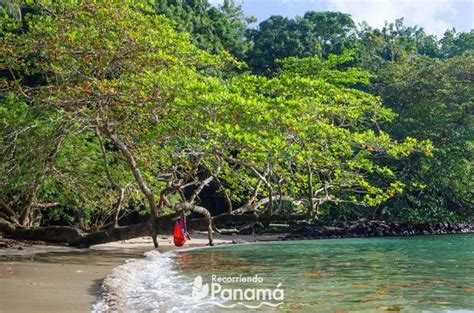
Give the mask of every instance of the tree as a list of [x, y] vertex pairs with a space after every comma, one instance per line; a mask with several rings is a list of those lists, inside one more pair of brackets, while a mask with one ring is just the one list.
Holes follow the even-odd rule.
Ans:
[[439, 53], [439, 49], [437, 40], [435, 36], [426, 34], [424, 30], [416, 26], [412, 27], [408, 27], [403, 24], [403, 17], [392, 23], [386, 22], [384, 26], [380, 29], [374, 29], [364, 22], [358, 32], [358, 38], [356, 52], [356, 64], [361, 67], [368, 70], [373, 73], [376, 73], [390, 62], [403, 62], [410, 59], [415, 56], [422, 55], [432, 57], [438, 57]]
[[434, 145], [434, 157], [429, 159], [413, 158], [408, 164], [398, 164], [404, 174], [404, 179], [408, 187], [405, 194], [386, 204], [388, 214], [416, 220], [455, 220], [459, 218], [472, 216], [473, 201], [472, 194], [472, 142], [473, 138], [472, 119], [472, 98], [473, 94], [472, 73], [473, 56], [471, 52], [444, 61], [425, 57], [420, 57], [403, 64], [392, 63], [382, 70], [378, 87], [385, 104], [400, 115], [388, 128], [389, 133], [396, 138], [402, 138], [408, 134], [420, 140], [430, 139]]
[[349, 15], [337, 12], [308, 12], [302, 17], [298, 17], [294, 19], [290, 19], [279, 16], [273, 16], [262, 22], [256, 30], [250, 31], [248, 36], [252, 40], [253, 44], [247, 55], [246, 59], [254, 73], [267, 75], [271, 75], [275, 74], [278, 64], [277, 60], [289, 57], [308, 57], [317, 55], [322, 59], [326, 59], [329, 54], [341, 54], [344, 50], [352, 46], [352, 36], [355, 30], [355, 24]]
[[458, 32], [454, 29], [445, 31], [444, 37], [440, 39], [441, 51], [441, 58], [448, 58], [461, 55], [465, 52], [474, 50], [474, 31], [472, 30], [469, 32]]
[[[59, 3], [39, 1], [29, 4], [34, 11], [39, 13], [25, 16], [23, 21], [12, 20], [6, 15], [3, 23], [9, 30], [2, 38], [1, 60], [12, 76], [2, 79], [4, 112], [10, 113], [8, 107], [18, 103], [42, 116], [50, 112], [59, 122], [46, 124], [55, 136], [38, 135], [47, 142], [36, 149], [23, 143], [27, 157], [32, 158], [44, 149], [44, 158], [38, 158], [39, 174], [31, 182], [32, 196], [27, 198], [28, 205], [22, 210], [18, 221], [20, 225], [32, 225], [26, 222], [45, 175], [49, 172], [66, 136], [73, 136], [76, 132], [89, 133], [89, 137], [106, 136], [122, 156], [147, 202], [153, 222], [155, 217], [163, 213], [163, 208], [157, 202], [158, 195], [153, 191], [154, 183], [154, 165], [145, 161], [154, 159], [151, 154], [144, 155], [144, 145], [147, 131], [152, 132], [160, 122], [165, 107], [174, 96], [174, 91], [195, 76], [195, 83], [200, 83], [197, 68], [218, 63], [218, 59], [194, 47], [189, 41], [187, 35], [176, 33], [167, 19], [156, 15], [146, 3], [141, 1], [98, 1], [66, 1]], [[6, 147], [13, 145], [13, 150], [18, 144], [14, 126], [13, 133], [4, 134]], [[27, 78], [33, 75], [40, 75], [39, 85], [24, 85]], [[28, 162], [15, 163], [23, 173]], [[26, 31], [20, 30], [24, 22], [28, 26]], [[7, 116], [9, 122], [15, 116]], [[18, 190], [19, 185], [11, 183]], [[9, 211], [16, 210], [6, 206]], [[159, 138], [154, 138], [159, 145]]]
[[354, 43], [354, 37], [356, 28], [355, 24], [350, 15], [339, 12], [310, 12], [305, 13], [303, 20], [309, 22], [309, 30], [307, 43], [310, 49], [315, 49], [312, 55], [318, 55], [320, 59], [326, 59], [331, 54], [335, 54], [340, 55], [346, 50], [352, 47]]
[[217, 7], [211, 6], [207, 0], [160, 0], [155, 2], [154, 7], [157, 12], [166, 16], [175, 22], [177, 31], [192, 33], [191, 40], [196, 46], [207, 51], [214, 53], [224, 50], [228, 51], [237, 58], [241, 58], [248, 48], [249, 44], [245, 37], [245, 33], [249, 24], [256, 20], [252, 17], [246, 17], [243, 12], [241, 6], [237, 6], [232, 0], [225, 0], [221, 6]]
[[13, 18], [20, 19], [22, 18], [22, 14], [21, 10], [20, 1], [18, 0], [1, 0], [0, 3], [0, 14], [6, 14], [12, 16]]
[[304, 56], [308, 56], [305, 52], [306, 48], [303, 41], [301, 27], [306, 27], [308, 26], [299, 24], [294, 20], [279, 16], [273, 16], [259, 24], [258, 29], [249, 31], [249, 37], [253, 43], [252, 47], [248, 52], [246, 56], [246, 60], [254, 73], [267, 75], [274, 74], [277, 67], [276, 60], [286, 58], [292, 56], [300, 57]]
[[[397, 178], [400, 159], [411, 158], [422, 160], [431, 153], [431, 142], [421, 135], [418, 140], [409, 137], [409, 133], [397, 134], [395, 141], [383, 129], [396, 117], [392, 110], [382, 107], [380, 98], [360, 90], [372, 78], [369, 73], [351, 66], [352, 56], [347, 52], [340, 55], [290, 57], [275, 55], [271, 61], [278, 63], [270, 78], [247, 73], [225, 77], [212, 73], [238, 63], [225, 52], [213, 55], [192, 44], [189, 34], [176, 32], [174, 23], [157, 13], [145, 0], [111, 1], [60, 1], [39, 0], [28, 3], [28, 12], [20, 19], [2, 15], [0, 99], [1, 157], [0, 225], [13, 233], [28, 239], [34, 234], [76, 245], [86, 245], [150, 234], [157, 245], [156, 234], [181, 211], [202, 215], [211, 245], [214, 220], [219, 219], [255, 221], [261, 218], [271, 222], [272, 216], [289, 213], [311, 219], [328, 217], [355, 218], [372, 214], [383, 202], [400, 194], [409, 180]], [[223, 195], [228, 211], [224, 216], [213, 217], [199, 198], [211, 183]], [[79, 213], [79, 227], [36, 229], [39, 218], [48, 219], [56, 213], [67, 218], [70, 210]], [[278, 43], [287, 43], [294, 32], [305, 33], [291, 27], [307, 27], [311, 24], [275, 17], [267, 21], [268, 40], [272, 23], [288, 30], [272, 34], [282, 39]], [[324, 52], [341, 48], [337, 40], [351, 27], [346, 19], [348, 27], [322, 28], [316, 40], [323, 40], [327, 45]], [[127, 206], [147, 213], [147, 223], [122, 227], [119, 219]], [[323, 24], [345, 15], [328, 15]], [[400, 82], [387, 80], [387, 86], [397, 87]], [[466, 87], [461, 98], [468, 98], [470, 88]], [[307, 53], [301, 45], [293, 53]], [[457, 67], [452, 67], [452, 76], [460, 73]], [[275, 66], [269, 63], [262, 70]]]
[[61, 123], [62, 113], [57, 111], [41, 110], [29, 107], [24, 101], [19, 101], [12, 93], [4, 94], [0, 114], [2, 122], [2, 160], [1, 164], [2, 176], [0, 205], [2, 209], [1, 217], [13, 223], [24, 225], [33, 225], [32, 210], [43, 205], [37, 198], [40, 190], [42, 180], [49, 175], [55, 158], [63, 142], [66, 125]]
[[[271, 79], [249, 75], [234, 78], [230, 90], [235, 90], [230, 100], [218, 101], [213, 107], [217, 115], [207, 127], [215, 134], [208, 137], [209, 154], [226, 161], [222, 166], [222, 180], [228, 184], [230, 196], [243, 205], [234, 209], [231, 213], [255, 212], [259, 214], [271, 214], [282, 209], [288, 203], [294, 212], [302, 212], [313, 219], [329, 208], [327, 204], [334, 204], [338, 210], [344, 204], [363, 206], [374, 206], [393, 196], [404, 188], [395, 176], [388, 166], [378, 164], [376, 160], [382, 157], [401, 158], [416, 152], [429, 154], [430, 144], [409, 138], [401, 142], [393, 142], [388, 135], [376, 128], [378, 122], [392, 119], [394, 114], [381, 106], [377, 98], [352, 87], [358, 83], [368, 83], [369, 73], [353, 68], [344, 71], [336, 70], [340, 65], [351, 60], [350, 55], [330, 56], [325, 63], [316, 58], [290, 58], [284, 61], [281, 73]], [[234, 125], [223, 121], [226, 116], [235, 116]], [[383, 176], [384, 180], [374, 180], [372, 176]]]
[[248, 52], [246, 56], [246, 60], [254, 73], [259, 74], [269, 75], [274, 73], [277, 67], [276, 60], [292, 56], [309, 56], [305, 53], [307, 48], [304, 44], [300, 27], [307, 27], [307, 25], [301, 25], [294, 20], [279, 16], [271, 16], [270, 18], [260, 23], [258, 29], [249, 31], [248, 36], [253, 43], [252, 47]]

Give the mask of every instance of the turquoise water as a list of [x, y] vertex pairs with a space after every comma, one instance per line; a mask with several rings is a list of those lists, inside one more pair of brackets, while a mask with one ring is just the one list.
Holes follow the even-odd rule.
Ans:
[[[257, 275], [261, 278], [260, 282], [242, 283], [244, 282], [221, 283], [221, 288], [232, 289], [268, 289], [275, 290], [281, 282], [280, 289], [284, 289], [284, 299], [278, 308], [262, 305], [260, 311], [305, 312], [379, 312], [390, 311], [413, 312], [474, 312], [474, 234], [460, 235], [406, 237], [400, 238], [377, 238], [295, 241], [225, 246], [176, 253], [174, 267], [181, 275], [181, 280], [188, 282], [182, 292], [190, 293], [195, 277], [201, 275], [203, 285], [212, 283], [212, 275], [221, 276], [244, 277]], [[263, 301], [241, 301], [238, 293], [233, 300], [225, 299], [224, 304], [233, 308], [224, 311], [246, 311], [245, 306], [257, 305]], [[224, 312], [223, 308], [214, 304], [210, 301], [199, 307], [206, 311]], [[269, 301], [274, 304], [281, 301]]]
[[231, 245], [160, 254], [156, 251], [147, 252], [144, 258], [132, 259], [117, 268], [104, 280], [102, 297], [93, 307], [92, 312], [247, 312], [251, 311], [269, 312], [474, 312], [474, 234], [463, 235], [344, 239], [305, 241], [291, 241], [256, 244]]

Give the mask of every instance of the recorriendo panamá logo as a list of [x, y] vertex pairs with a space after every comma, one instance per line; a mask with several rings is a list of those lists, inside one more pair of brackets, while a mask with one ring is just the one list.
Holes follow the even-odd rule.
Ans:
[[[209, 299], [209, 301], [204, 301], [196, 306], [210, 305], [211, 304], [219, 306], [223, 308], [232, 308], [239, 305], [249, 308], [259, 308], [263, 306], [277, 307], [283, 304], [284, 298], [284, 290], [280, 282], [275, 288], [255, 288], [255, 286], [264, 282], [263, 278], [257, 275], [249, 276], [227, 276], [211, 275], [211, 283], [203, 283], [203, 278], [199, 274], [194, 280], [192, 291], [192, 297], [196, 300], [202, 300]], [[225, 286], [232, 283], [237, 283], [241, 285], [249, 285], [248, 288]], [[227, 305], [222, 303], [232, 303]]]

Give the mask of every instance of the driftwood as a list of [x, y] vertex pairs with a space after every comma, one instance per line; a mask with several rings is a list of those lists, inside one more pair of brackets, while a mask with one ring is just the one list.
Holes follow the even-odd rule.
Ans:
[[[178, 214], [171, 214], [155, 218], [154, 223], [147, 222], [121, 227], [114, 227], [90, 233], [84, 232], [77, 228], [66, 226], [54, 226], [48, 227], [26, 228], [20, 227], [4, 228], [5, 236], [14, 239], [35, 240], [39, 240], [52, 243], [66, 244], [77, 247], [88, 247], [93, 245], [129, 239], [161, 233], [171, 234]], [[308, 219], [306, 215], [268, 215], [258, 216], [254, 214], [248, 214], [236, 215], [225, 213], [212, 218], [213, 224], [215, 226], [231, 224], [251, 224], [259, 222], [264, 224], [272, 222], [284, 222]], [[207, 231], [209, 226], [208, 218], [198, 218], [194, 219], [188, 219], [187, 225], [190, 230], [197, 231]]]

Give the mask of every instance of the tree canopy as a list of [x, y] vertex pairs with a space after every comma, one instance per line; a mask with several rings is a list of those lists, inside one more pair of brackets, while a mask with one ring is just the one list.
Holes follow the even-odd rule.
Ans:
[[[248, 30], [241, 8], [226, 0], [221, 8], [211, 7], [207, 1], [157, 1], [152, 5], [146, 1], [35, 0], [2, 7], [0, 48], [0, 112], [1, 136], [0, 223], [16, 228], [59, 223], [73, 224], [86, 231], [112, 226], [118, 227], [126, 214], [133, 212], [148, 216], [150, 234], [156, 237], [156, 217], [184, 210], [205, 216], [212, 234], [212, 214], [201, 199], [204, 191], [213, 185], [229, 215], [246, 214], [269, 215], [277, 213], [303, 214], [308, 219], [351, 219], [365, 217], [420, 219], [453, 219], [472, 216], [472, 53], [464, 52], [470, 44], [469, 36], [447, 33], [442, 45], [418, 28], [405, 28], [400, 21], [381, 30], [367, 28], [359, 35], [349, 15], [331, 12], [309, 12], [302, 18], [271, 17], [255, 30]], [[239, 68], [243, 59], [248, 61], [251, 71], [220, 75], [230, 68]], [[251, 32], [252, 48], [242, 36], [245, 31]]]
[[406, 64], [392, 64], [384, 69], [381, 75], [381, 81], [378, 86], [386, 104], [398, 113], [398, 118], [388, 126], [390, 133], [396, 138], [403, 138], [409, 134], [417, 138], [430, 140], [434, 146], [434, 158], [414, 158], [410, 163], [400, 164], [405, 177], [411, 181], [409, 191], [387, 205], [403, 210], [391, 210], [393, 214], [404, 214], [416, 219], [423, 219], [428, 216], [434, 219], [445, 219], [456, 215], [465, 216], [472, 216], [473, 200], [472, 188], [473, 136], [472, 104], [473, 86], [473, 52], [443, 61], [426, 57], [418, 58]]
[[226, 0], [219, 7], [211, 6], [207, 0], [157, 0], [154, 4], [155, 11], [164, 15], [175, 22], [177, 31], [192, 33], [191, 41], [200, 48], [215, 53], [224, 50], [229, 52], [235, 56], [242, 58], [250, 43], [245, 39], [245, 34], [247, 30], [247, 26], [256, 20], [252, 17], [246, 17], [243, 12], [241, 6], [236, 5], [233, 0]]
[[291, 19], [280, 16], [273, 16], [259, 24], [258, 29], [248, 31], [248, 36], [253, 43], [252, 48], [248, 51], [246, 59], [252, 69], [255, 73], [268, 75], [274, 73], [278, 66], [277, 60], [292, 56], [297, 57], [307, 57], [316, 55], [325, 60], [331, 54], [341, 54], [345, 49], [349, 48], [353, 45], [352, 38], [355, 33], [355, 24], [349, 15], [337, 12], [307, 12], [304, 16]]

